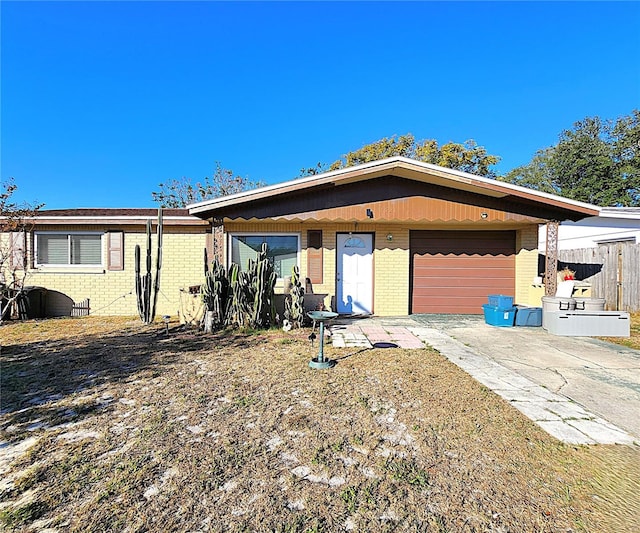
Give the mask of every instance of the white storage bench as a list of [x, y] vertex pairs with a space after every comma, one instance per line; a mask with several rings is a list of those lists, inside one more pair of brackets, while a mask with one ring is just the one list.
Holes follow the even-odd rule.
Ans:
[[544, 325], [549, 333], [561, 336], [587, 336], [610, 337], [630, 337], [630, 316], [629, 312], [611, 311], [558, 311], [552, 312], [546, 311], [544, 315]]

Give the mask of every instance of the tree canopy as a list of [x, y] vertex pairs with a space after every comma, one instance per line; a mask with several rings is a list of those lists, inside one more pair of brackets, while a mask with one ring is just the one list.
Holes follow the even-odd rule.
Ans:
[[329, 166], [319, 163], [314, 167], [301, 170], [301, 175], [313, 175], [325, 170], [335, 170], [395, 156], [400, 156], [483, 176], [495, 177], [495, 172], [490, 168], [501, 159], [497, 156], [488, 154], [485, 148], [477, 145], [476, 141], [470, 140], [460, 143], [449, 142], [440, 146], [436, 140], [416, 140], [411, 133], [403, 135], [384, 138], [347, 153]]
[[529, 164], [514, 169], [498, 179], [526, 187], [601, 206], [640, 206], [640, 110], [634, 110], [631, 115], [619, 118], [615, 121], [589, 117], [575, 123], [572, 129], [561, 132], [557, 145], [537, 151]]
[[[557, 145], [538, 150], [528, 164], [513, 169], [504, 176], [499, 176], [492, 167], [500, 161], [500, 157], [490, 154], [473, 140], [468, 140], [463, 143], [449, 142], [441, 145], [434, 139], [418, 140], [410, 133], [383, 138], [346, 153], [339, 159], [330, 164], [320, 162], [313, 166], [301, 169], [299, 177], [310, 176], [395, 156], [400, 156], [515, 184], [533, 189], [603, 206], [640, 206], [640, 110], [635, 110], [629, 115], [614, 120], [603, 120], [598, 117], [589, 117], [575, 123], [572, 128], [561, 132]], [[159, 191], [152, 192], [153, 199], [163, 207], [183, 207], [191, 203], [244, 191], [265, 185], [262, 181], [253, 181], [238, 175], [217, 163], [212, 177], [193, 184], [186, 178], [161, 183]]]
[[264, 186], [265, 182], [257, 181], [252, 181], [247, 178], [236, 174], [231, 170], [222, 167], [217, 161], [212, 177], [205, 177], [203, 181], [194, 183], [188, 178], [174, 179], [159, 184], [159, 190], [151, 193], [154, 201], [166, 208], [183, 208], [190, 204], [205, 200], [229, 195]]

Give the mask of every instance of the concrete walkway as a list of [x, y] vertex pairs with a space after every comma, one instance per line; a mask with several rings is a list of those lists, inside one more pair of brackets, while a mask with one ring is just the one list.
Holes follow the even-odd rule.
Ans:
[[414, 315], [410, 317], [351, 319], [338, 319], [330, 328], [333, 346], [366, 348], [395, 346], [407, 349], [415, 349], [430, 346], [506, 400], [550, 434], [562, 441], [573, 444], [640, 444], [640, 352], [588, 338], [562, 337], [551, 335], [541, 328], [498, 328], [486, 325], [481, 317], [472, 316]]

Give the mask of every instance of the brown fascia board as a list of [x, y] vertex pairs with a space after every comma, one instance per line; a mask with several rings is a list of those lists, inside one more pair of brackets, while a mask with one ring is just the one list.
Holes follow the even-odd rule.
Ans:
[[227, 207], [251, 203], [268, 198], [274, 198], [281, 194], [289, 194], [304, 190], [315, 191], [388, 175], [392, 175], [443, 186], [496, 198], [507, 198], [551, 206], [572, 214], [568, 218], [576, 220], [590, 216], [597, 216], [600, 211], [598, 207], [588, 204], [567, 199], [557, 196], [494, 180], [405, 158], [393, 158], [376, 162], [282, 183], [195, 204], [188, 211], [193, 215], [205, 218], [213, 218]]

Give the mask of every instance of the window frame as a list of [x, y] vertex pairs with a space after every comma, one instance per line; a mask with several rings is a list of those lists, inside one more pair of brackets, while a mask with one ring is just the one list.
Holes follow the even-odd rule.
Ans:
[[[101, 231], [34, 231], [34, 267], [53, 268], [76, 269], [99, 268], [104, 268], [105, 262], [105, 253], [104, 246], [105, 232]], [[100, 236], [100, 263], [80, 264], [71, 264], [71, 235]], [[49, 235], [67, 235], [67, 263], [39, 263], [39, 244], [40, 236], [46, 236]]]
[[[300, 269], [301, 245], [301, 233], [297, 232], [267, 232], [245, 231], [228, 232], [226, 260], [226, 267], [229, 268], [233, 262], [233, 238], [236, 237], [296, 237], [297, 241], [296, 252], [296, 266]], [[285, 277], [278, 277], [276, 281], [282, 282]], [[242, 272], [246, 267], [246, 265], [239, 265]], [[290, 277], [289, 273], [286, 277]]]

